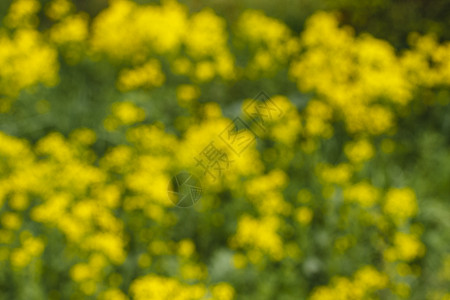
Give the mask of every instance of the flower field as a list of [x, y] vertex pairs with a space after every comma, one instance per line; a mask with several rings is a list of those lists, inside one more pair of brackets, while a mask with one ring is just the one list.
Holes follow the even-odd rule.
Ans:
[[[369, 1], [301, 1], [281, 14], [282, 5], [250, 1], [132, 1], [10, 0], [0, 3], [0, 188], [0, 299], [63, 299], [148, 300], [230, 299], [280, 300], [403, 299], [450, 300], [450, 45], [445, 19], [397, 23], [388, 18], [364, 21], [371, 10], [396, 7], [391, 0]], [[439, 0], [440, 11], [450, 13], [449, 1]]]

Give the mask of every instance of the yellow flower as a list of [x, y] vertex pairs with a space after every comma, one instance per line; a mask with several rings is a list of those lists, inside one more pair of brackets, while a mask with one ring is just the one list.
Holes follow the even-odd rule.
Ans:
[[119, 122], [119, 124], [128, 125], [136, 123], [141, 121], [145, 119], [145, 111], [137, 106], [131, 102], [117, 102], [112, 105], [112, 111], [113, 115]]
[[192, 64], [190, 60], [186, 58], [176, 58], [172, 63], [172, 64], [171, 68], [173, 73], [177, 75], [187, 75], [190, 71], [192, 67]]
[[356, 163], [360, 163], [368, 160], [373, 157], [374, 153], [374, 148], [371, 143], [367, 140], [363, 139], [357, 141], [346, 144], [344, 149], [345, 153], [351, 162]]
[[29, 255], [34, 257], [39, 256], [42, 252], [44, 248], [44, 242], [39, 238], [35, 238], [37, 237], [30, 236], [23, 241], [23, 248]]
[[405, 283], [401, 282], [403, 283], [398, 283], [394, 286], [393, 290], [395, 294], [396, 294], [402, 298], [409, 298], [411, 290], [410, 286], [406, 283]]
[[299, 44], [297, 39], [293, 37], [291, 31], [288, 26], [276, 19], [266, 16], [263, 12], [254, 10], [246, 10], [239, 18], [237, 22], [237, 36], [241, 43], [245, 43], [252, 51], [253, 58], [251, 58], [246, 71], [251, 78], [255, 78], [260, 76], [261, 72], [272, 72], [277, 70], [282, 64], [286, 62], [293, 53], [297, 52], [299, 48]]
[[203, 280], [207, 277], [207, 273], [206, 268], [200, 265], [191, 263], [187, 263], [183, 265], [182, 265], [180, 269], [180, 272], [183, 279], [188, 280]]
[[182, 106], [186, 107], [192, 100], [197, 99], [200, 95], [200, 90], [197, 86], [191, 85], [179, 85], [176, 90], [178, 103]]
[[183, 257], [190, 257], [195, 251], [195, 246], [193, 242], [190, 240], [187, 239], [180, 241], [178, 247], [178, 253]]
[[383, 211], [388, 215], [392, 217], [396, 222], [401, 223], [407, 219], [416, 215], [418, 211], [418, 207], [416, 198], [415, 194], [413, 190], [409, 188], [392, 188], [387, 192], [385, 202], [383, 207]]
[[225, 21], [224, 19], [216, 15], [213, 10], [208, 8], [201, 11], [192, 16], [189, 26], [189, 33], [185, 37], [185, 43], [189, 54], [196, 58], [201, 58], [209, 55], [213, 55], [221, 51], [226, 48], [227, 37]]
[[423, 256], [425, 253], [425, 247], [417, 237], [413, 235], [400, 232], [396, 232], [394, 239], [394, 248], [399, 259], [407, 261], [410, 261], [417, 257]]
[[146, 88], [155, 87], [159, 87], [164, 83], [165, 77], [161, 69], [161, 65], [159, 61], [155, 59], [151, 59], [143, 65], [139, 67], [132, 69], [125, 69], [120, 72], [119, 77], [117, 84], [119, 90], [124, 91], [128, 91], [142, 87]]
[[49, 17], [54, 20], [58, 20], [62, 18], [67, 15], [70, 11], [74, 9], [74, 7], [73, 3], [69, 0], [52, 0], [47, 6], [45, 11], [48, 17]]
[[16, 210], [20, 210], [21, 211], [25, 210], [28, 206], [29, 202], [28, 196], [26, 194], [22, 193], [15, 193], [10, 199], [9, 203], [10, 207]]
[[88, 36], [88, 15], [84, 13], [80, 13], [78, 14], [69, 16], [64, 19], [60, 22], [54, 25], [50, 30], [50, 36], [51, 40], [58, 44], [62, 44], [72, 42], [82, 42], [86, 40]]
[[275, 260], [280, 260], [283, 255], [282, 241], [280, 237], [276, 232], [279, 226], [279, 219], [275, 217], [266, 217], [261, 220], [255, 219], [249, 215], [245, 215], [240, 218], [236, 235], [231, 239], [237, 246], [255, 248], [260, 249], [270, 255]]
[[10, 229], [17, 229], [21, 227], [22, 221], [19, 215], [15, 213], [9, 212], [5, 213], [4, 212], [1, 216], [1, 222], [4, 227]]
[[[355, 37], [352, 30], [347, 27], [339, 27], [336, 14], [321, 12], [313, 15], [306, 23], [306, 28], [302, 33], [300, 42], [303, 52], [290, 66], [290, 75], [297, 83], [299, 89], [304, 92], [316, 92], [322, 101], [330, 105], [336, 116], [343, 119], [349, 132], [354, 133], [364, 132], [376, 135], [386, 132], [394, 126], [392, 111], [387, 106], [374, 103], [380, 97], [385, 98], [396, 106], [403, 106], [411, 100], [413, 86], [409, 81], [402, 68], [400, 59], [395, 55], [394, 48], [387, 43], [365, 34]], [[306, 126], [308, 134], [317, 135], [325, 133], [324, 137], [330, 134], [324, 119], [316, 116], [307, 116], [307, 122]]]
[[48, 86], [52, 86], [56, 84], [58, 80], [58, 74], [59, 64], [57, 59], [58, 55], [56, 49], [46, 43], [41, 33], [31, 29], [17, 29], [11, 37], [4, 32], [0, 32], [0, 43], [2, 46], [0, 50], [0, 84], [7, 86], [2, 92], [8, 96], [15, 96], [23, 89], [34, 85], [38, 83], [43, 83]]
[[92, 277], [92, 272], [88, 264], [80, 263], [73, 266], [70, 271], [71, 278], [75, 281], [78, 282], [84, 281]]
[[87, 280], [89, 281], [82, 282], [80, 285], [80, 287], [83, 293], [87, 295], [93, 295], [95, 292], [97, 287], [96, 286], [96, 282], [93, 280]]
[[96, 140], [96, 133], [92, 129], [86, 128], [81, 128], [74, 130], [71, 134], [71, 139], [80, 143], [80, 144], [87, 145], [92, 145]]
[[135, 300], [173, 300], [175, 295], [177, 300], [201, 299], [206, 294], [206, 290], [203, 285], [199, 284], [188, 285], [180, 282], [173, 278], [162, 277], [152, 274], [139, 278], [133, 281], [130, 287], [130, 293]]
[[30, 263], [31, 259], [30, 255], [28, 255], [24, 249], [15, 249], [11, 252], [10, 261], [11, 259], [11, 264], [15, 267], [22, 268], [26, 266]]
[[96, 250], [100, 251], [106, 255], [110, 259], [112, 263], [117, 264], [121, 264], [125, 260], [126, 256], [124, 245], [125, 243], [121, 237], [111, 233], [105, 232], [103, 233], [98, 233], [94, 234], [88, 238], [83, 246], [87, 249]]
[[11, 28], [22, 27], [34, 27], [38, 24], [38, 20], [35, 14], [40, 10], [41, 6], [40, 2], [35, 0], [14, 0], [10, 7], [8, 14], [5, 18], [5, 24]]
[[318, 165], [316, 170], [321, 178], [326, 182], [331, 183], [339, 184], [341, 185], [347, 183], [350, 179], [352, 175], [352, 167], [348, 164], [342, 163], [335, 166], [324, 164]]
[[300, 224], [305, 225], [309, 224], [311, 221], [313, 217], [313, 212], [310, 208], [304, 207], [300, 207], [296, 212], [296, 219]]
[[[107, 54], [114, 59], [128, 59], [132, 60], [138, 57], [146, 57], [148, 53], [148, 46], [158, 54], [174, 52], [178, 49], [183, 41], [185, 33], [185, 29], [188, 27], [187, 10], [184, 6], [175, 1], [163, 1], [161, 5], [139, 5], [131, 1], [125, 0], [112, 1], [110, 6], [99, 14], [93, 22], [91, 43], [94, 51]], [[127, 43], [122, 42], [126, 39]]]
[[379, 190], [375, 187], [368, 183], [364, 181], [348, 187], [344, 189], [344, 199], [357, 202], [364, 207], [369, 207], [375, 204], [379, 197]]
[[213, 63], [208, 61], [202, 61], [197, 63], [195, 71], [195, 78], [196, 78], [200, 81], [208, 81], [212, 79], [215, 75], [215, 71]]
[[212, 289], [213, 300], [229, 300], [234, 299], [234, 295], [235, 293], [234, 289], [230, 284], [223, 282], [222, 283], [216, 284]]
[[129, 298], [119, 289], [109, 289], [105, 291], [100, 294], [99, 299], [104, 300], [126, 300]]
[[330, 286], [320, 286], [314, 290], [310, 298], [312, 300], [332, 300], [336, 299], [340, 300], [353, 299], [372, 299], [376, 291], [386, 288], [388, 284], [388, 276], [378, 271], [372, 266], [365, 266], [357, 271], [353, 276], [353, 280], [343, 277], [333, 277], [329, 285]]
[[314, 289], [309, 299], [312, 300], [334, 300], [336, 299], [336, 295], [332, 288], [330, 288], [325, 286], [321, 286]]
[[388, 283], [388, 276], [379, 272], [372, 266], [365, 266], [357, 271], [354, 276], [355, 280], [355, 284], [365, 290], [379, 290], [387, 287]]

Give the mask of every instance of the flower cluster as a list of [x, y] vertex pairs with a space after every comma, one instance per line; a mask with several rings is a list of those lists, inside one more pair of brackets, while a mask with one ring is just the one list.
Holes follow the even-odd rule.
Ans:
[[[424, 208], [423, 203], [435, 201], [434, 186], [447, 192], [448, 154], [446, 148], [424, 133], [424, 149], [440, 148], [439, 161], [420, 155], [413, 156], [420, 161], [412, 172], [403, 170], [402, 155], [413, 157], [397, 139], [416, 145], [405, 129], [413, 118], [424, 119], [435, 103], [417, 98], [421, 92], [434, 93], [444, 108], [450, 82], [450, 46], [431, 35], [410, 34], [410, 47], [399, 53], [387, 42], [364, 33], [356, 35], [351, 27], [339, 25], [337, 13], [317, 12], [308, 19], [300, 36], [282, 21], [265, 15], [262, 11], [246, 10], [231, 20], [209, 8], [193, 10], [174, 0], [165, 0], [158, 4], [139, 4], [130, 0], [113, 0], [95, 16], [81, 11], [69, 0], [13, 0], [0, 31], [0, 113], [15, 124], [1, 123], [0, 139], [0, 298], [29, 299], [28, 289], [16, 290], [28, 279], [37, 298], [142, 299], [345, 299], [407, 298], [415, 292], [422, 297], [447, 299], [449, 294], [444, 290], [450, 279], [450, 256], [435, 245], [439, 235], [433, 230], [448, 230], [446, 203]], [[201, 181], [202, 200], [190, 209], [175, 207], [168, 195], [169, 182], [182, 169]], [[241, 84], [259, 88], [259, 80], [273, 79], [274, 96], [261, 101], [242, 94]], [[96, 112], [92, 120], [66, 120], [59, 110], [72, 110], [68, 98], [85, 106], [83, 111]], [[38, 111], [35, 132], [22, 131], [20, 119], [31, 110]], [[89, 90], [87, 81], [69, 83], [73, 90], [60, 92], [68, 81], [92, 70], [96, 79]], [[427, 175], [441, 169], [442, 182], [430, 183]], [[440, 258], [428, 259], [441, 254], [443, 263], [438, 273], [432, 268]], [[429, 108], [419, 117], [408, 107]], [[429, 275], [437, 282], [425, 291], [419, 290], [430, 283]], [[446, 119], [440, 119], [439, 130], [447, 130]], [[45, 25], [37, 17], [46, 15]], [[190, 185], [189, 193], [199, 192]], [[243, 146], [240, 152], [231, 146]]]
[[312, 294], [310, 298], [311, 300], [344, 299], [369, 299], [374, 296], [376, 292], [385, 288], [388, 286], [388, 277], [371, 266], [364, 266], [355, 273], [352, 279], [349, 279], [345, 277], [334, 277], [331, 281], [330, 286], [326, 286], [318, 287]]

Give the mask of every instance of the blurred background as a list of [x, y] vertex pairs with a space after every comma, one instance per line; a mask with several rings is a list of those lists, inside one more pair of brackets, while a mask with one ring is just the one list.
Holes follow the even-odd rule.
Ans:
[[[0, 2], [0, 262], [0, 299], [324, 299], [450, 299], [450, 17], [450, 1], [328, 0], [233, 1], [29, 0], [7, 0]], [[175, 178], [180, 172], [193, 178], [178, 187]], [[193, 200], [194, 205], [180, 204], [180, 198]]]

